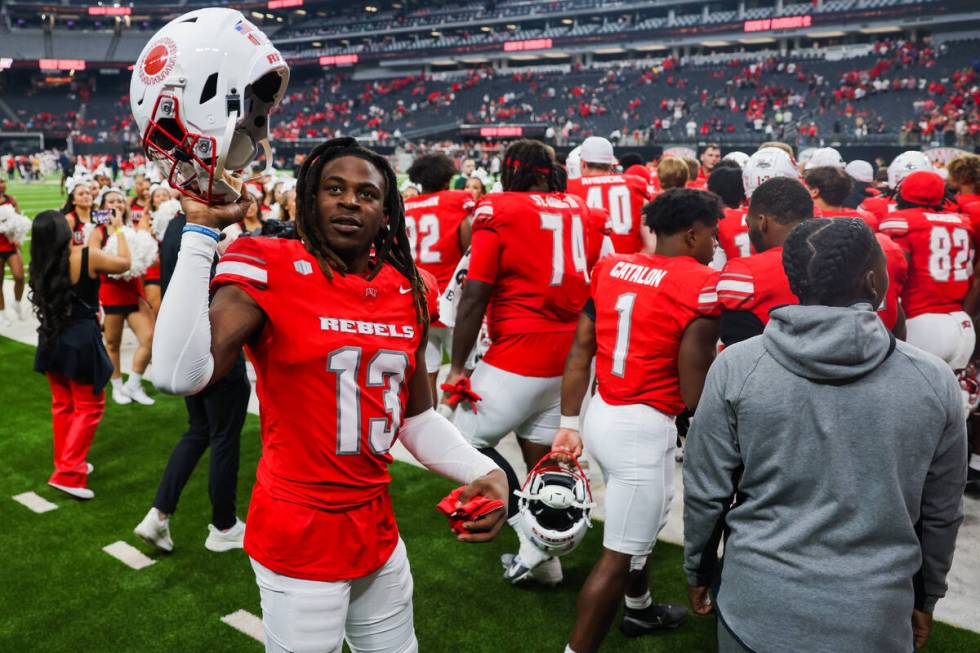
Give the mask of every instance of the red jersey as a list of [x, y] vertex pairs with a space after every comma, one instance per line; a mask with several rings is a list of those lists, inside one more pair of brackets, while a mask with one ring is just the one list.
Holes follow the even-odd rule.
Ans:
[[[0, 253], [16, 252], [16, 245], [8, 239], [5, 235], [0, 234]], [[14, 204], [13, 198], [5, 194], [0, 197], [0, 206], [8, 204]]]
[[507, 371], [527, 376], [546, 377], [561, 375], [581, 310], [589, 296], [589, 271], [598, 258], [600, 225], [596, 224], [599, 220], [580, 197], [571, 194], [506, 192], [484, 196], [475, 210], [468, 281], [478, 281], [495, 285], [486, 316], [493, 344], [482, 360]]
[[751, 246], [746, 221], [747, 207], [733, 208], [725, 207], [724, 212], [724, 218], [718, 222], [718, 241], [728, 260], [750, 256], [754, 251]]
[[888, 236], [882, 233], [877, 233], [876, 237], [885, 255], [889, 284], [885, 299], [879, 308], [878, 313], [882, 321], [889, 330], [893, 330], [898, 318], [898, 305], [908, 277], [908, 261], [902, 248]]
[[593, 272], [591, 295], [595, 305], [596, 365], [599, 392], [606, 402], [614, 405], [645, 404], [672, 416], [680, 414], [685, 407], [680, 394], [678, 362], [680, 343], [686, 329], [694, 320], [704, 317], [718, 317], [720, 313], [716, 288], [720, 273], [686, 256], [669, 257], [641, 253], [632, 255], [611, 255], [600, 260]]
[[371, 281], [355, 274], [325, 276], [299, 240], [250, 237], [235, 240], [218, 263], [212, 287], [235, 285], [254, 299], [266, 316], [264, 328], [245, 348], [256, 369], [263, 448], [249, 510], [244, 548], [250, 556], [277, 573], [303, 579], [331, 581], [364, 577], [383, 566], [399, 539], [389, 493], [391, 450], [406, 407], [408, 382], [414, 373], [416, 353], [423, 340], [425, 327], [416, 314], [410, 282], [388, 264]]
[[878, 196], [876, 197], [870, 197], [862, 202], [859, 208], [872, 214], [879, 219], [879, 223], [885, 220], [888, 214], [896, 210], [897, 206], [892, 198], [885, 196]]
[[890, 213], [880, 226], [881, 231], [891, 237], [910, 257], [909, 273], [902, 297], [903, 306], [908, 318], [927, 313], [949, 313], [962, 310], [962, 303], [973, 277], [974, 237], [973, 225], [967, 217], [953, 212], [932, 212], [919, 208], [910, 208]]
[[879, 229], [880, 221], [878, 217], [869, 211], [845, 207], [841, 207], [825, 211], [815, 208], [814, 209], [814, 217], [821, 218], [857, 218], [862, 220], [876, 233]]
[[634, 253], [643, 250], [643, 241], [641, 236], [642, 208], [651, 199], [648, 181], [638, 176], [619, 174], [605, 174], [569, 180], [567, 184], [567, 193], [576, 195], [585, 200], [589, 207], [605, 210], [609, 215], [610, 238], [617, 253]]
[[472, 213], [476, 203], [467, 191], [446, 190], [428, 195], [422, 195], [405, 202], [406, 229], [414, 258], [418, 266], [434, 275], [438, 282], [440, 290], [444, 290], [451, 280], [456, 267], [463, 254], [459, 239], [460, 226]]
[[724, 311], [747, 311], [753, 313], [764, 325], [769, 322], [769, 311], [780, 306], [799, 303], [798, 298], [792, 292], [782, 264], [783, 247], [774, 247], [761, 253], [728, 261], [721, 273], [717, 286], [718, 298]]

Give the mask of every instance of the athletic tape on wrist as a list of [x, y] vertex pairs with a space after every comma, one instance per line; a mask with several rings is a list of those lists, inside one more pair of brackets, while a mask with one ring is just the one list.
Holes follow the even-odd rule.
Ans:
[[579, 425], [580, 419], [578, 415], [573, 416], [561, 415], [560, 418], [560, 428], [572, 430], [579, 431]]
[[183, 227], [182, 233], [188, 233], [188, 232], [201, 234], [213, 239], [216, 243], [220, 240], [221, 232], [217, 230], [206, 227], [202, 225], [192, 224], [188, 224]]

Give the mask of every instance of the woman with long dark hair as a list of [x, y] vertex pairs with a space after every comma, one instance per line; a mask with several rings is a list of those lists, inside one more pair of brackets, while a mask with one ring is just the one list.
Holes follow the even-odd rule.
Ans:
[[130, 268], [130, 258], [125, 238], [121, 231], [121, 219], [115, 216], [111, 226], [119, 237], [119, 255], [109, 255], [95, 248], [72, 246], [73, 234], [71, 227], [62, 212], [52, 210], [39, 213], [32, 225], [29, 298], [39, 322], [35, 370], [47, 376], [51, 387], [55, 470], [48, 482], [53, 487], [81, 499], [91, 499], [95, 493], [86, 487], [88, 474], [93, 470], [85, 458], [104, 409], [104, 389], [112, 372], [112, 365], [104, 347], [97, 317], [98, 305], [99, 273], [118, 273]]
[[68, 223], [72, 233], [72, 245], [80, 247], [86, 245], [91, 232], [92, 218], [92, 210], [94, 206], [94, 197], [87, 182], [83, 181], [69, 181], [67, 186], [68, 196], [65, 204], [60, 211]]

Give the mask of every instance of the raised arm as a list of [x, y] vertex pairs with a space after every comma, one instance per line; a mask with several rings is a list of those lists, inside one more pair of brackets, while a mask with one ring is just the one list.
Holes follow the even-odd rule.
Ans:
[[243, 345], [263, 327], [266, 317], [253, 299], [240, 289], [229, 287], [220, 288], [209, 309], [209, 288], [212, 265], [217, 248], [220, 229], [241, 219], [250, 200], [246, 195], [235, 204], [211, 207], [186, 198], [181, 203], [188, 223], [182, 235], [180, 253], [158, 316], [153, 345], [153, 382], [161, 391], [182, 395], [196, 394], [229, 371]]

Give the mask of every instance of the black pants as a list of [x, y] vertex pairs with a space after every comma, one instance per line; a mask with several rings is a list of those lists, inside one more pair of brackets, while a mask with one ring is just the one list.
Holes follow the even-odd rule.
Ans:
[[212, 505], [212, 525], [223, 530], [232, 527], [236, 519], [236, 492], [241, 430], [245, 419], [250, 395], [250, 384], [246, 375], [244, 357], [240, 356], [234, 367], [224, 378], [200, 393], [185, 398], [188, 415], [188, 429], [172, 451], [152, 505], [164, 514], [173, 514], [176, 510], [181, 492], [205, 450], [211, 446], [209, 493]]

